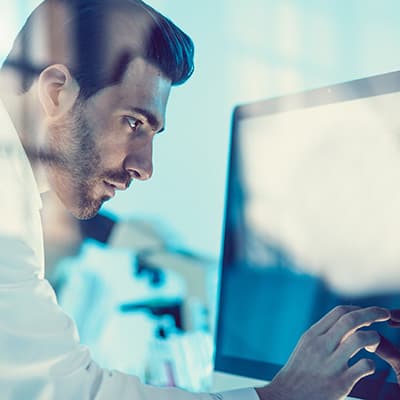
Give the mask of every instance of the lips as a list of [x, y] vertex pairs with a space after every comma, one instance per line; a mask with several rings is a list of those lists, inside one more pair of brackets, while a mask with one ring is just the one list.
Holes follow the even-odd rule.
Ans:
[[109, 181], [103, 180], [104, 185], [106, 189], [106, 192], [109, 196], [114, 197], [115, 195], [115, 191], [118, 190], [123, 191], [127, 189], [130, 186], [131, 182], [131, 181], [124, 183], [112, 181], [111, 182]]
[[116, 196], [115, 195], [116, 186], [105, 181], [103, 181], [103, 182], [107, 196], [112, 197]]
[[118, 181], [116, 181], [108, 179], [108, 180], [103, 181], [107, 184], [111, 186], [117, 190], [123, 191], [127, 189], [129, 186], [131, 182], [131, 181], [124, 182]]

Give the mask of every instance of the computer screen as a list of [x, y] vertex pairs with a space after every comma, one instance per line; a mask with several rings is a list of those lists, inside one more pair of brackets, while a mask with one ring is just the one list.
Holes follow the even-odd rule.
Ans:
[[[226, 205], [223, 259], [219, 304], [216, 361], [216, 370], [270, 381], [286, 362], [302, 334], [325, 314], [339, 304], [400, 308], [400, 71], [381, 75], [236, 107], [233, 114], [231, 148]], [[362, 351], [350, 363], [362, 357], [373, 358], [377, 366], [376, 373], [358, 383], [350, 395], [364, 399], [392, 398], [399, 395], [395, 376], [387, 364], [370, 354]], [[381, 323], [375, 328], [400, 347], [400, 331]]]

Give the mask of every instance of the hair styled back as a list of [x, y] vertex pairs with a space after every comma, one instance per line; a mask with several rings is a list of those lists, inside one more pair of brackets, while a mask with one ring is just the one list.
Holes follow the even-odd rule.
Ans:
[[104, 87], [119, 83], [123, 77], [130, 62], [136, 57], [141, 57], [156, 66], [175, 86], [184, 83], [193, 73], [194, 46], [192, 40], [170, 20], [140, 0], [44, 0], [32, 13], [19, 33], [8, 56], [1, 69], [11, 68], [18, 73], [20, 93], [26, 92], [32, 85], [34, 81], [47, 66], [54, 64], [65, 64], [80, 86], [80, 96], [88, 98]]

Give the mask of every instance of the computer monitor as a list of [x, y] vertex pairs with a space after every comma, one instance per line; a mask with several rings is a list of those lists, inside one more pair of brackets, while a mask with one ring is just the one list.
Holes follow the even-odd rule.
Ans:
[[[385, 74], [236, 107], [233, 115], [229, 174], [226, 201], [225, 227], [217, 333], [216, 370], [270, 381], [288, 359], [301, 335], [314, 323], [335, 306], [341, 304], [400, 308], [400, 71]], [[357, 384], [350, 396], [366, 399], [400, 398], [395, 376], [387, 364], [370, 354], [362, 352], [350, 362], [362, 357], [374, 358], [377, 366], [376, 373]], [[381, 323], [375, 326], [388, 339], [400, 346], [400, 331]]]

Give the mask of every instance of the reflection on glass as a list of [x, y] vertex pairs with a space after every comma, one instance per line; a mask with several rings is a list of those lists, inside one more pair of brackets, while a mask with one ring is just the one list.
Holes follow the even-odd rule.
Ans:
[[[381, 305], [396, 308], [400, 307], [400, 154], [398, 142], [400, 130], [397, 107], [400, 101], [400, 95], [396, 93], [305, 108], [300, 103], [295, 110], [281, 112], [239, 120], [234, 140], [230, 191], [228, 209], [228, 249], [226, 255], [230, 271], [224, 274], [222, 317], [224, 321], [223, 353], [234, 357], [244, 353], [246, 358], [282, 365], [286, 361], [304, 330], [337, 304]], [[399, 331], [382, 328], [383, 332], [395, 342], [400, 343]], [[238, 324], [238, 315], [246, 319], [246, 324]]]

